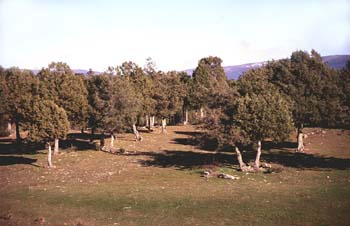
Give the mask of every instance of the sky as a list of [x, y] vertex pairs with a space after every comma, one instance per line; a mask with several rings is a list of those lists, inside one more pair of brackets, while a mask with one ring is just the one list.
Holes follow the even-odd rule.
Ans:
[[53, 61], [64, 61], [73, 69], [91, 69], [102, 72], [109, 66], [121, 65], [125, 61], [132, 61], [141, 66], [145, 66], [146, 58], [151, 57], [159, 70], [181, 70], [195, 68], [201, 58], [209, 56], [217, 56], [221, 58], [224, 66], [256, 62], [289, 57], [293, 51], [314, 49], [322, 55], [350, 54], [350, 0], [263, 0], [171, 0], [150, 0], [146, 1], [126, 0], [95, 0], [0, 0], [0, 64], [4, 67], [16, 66], [29, 69], [41, 69]]

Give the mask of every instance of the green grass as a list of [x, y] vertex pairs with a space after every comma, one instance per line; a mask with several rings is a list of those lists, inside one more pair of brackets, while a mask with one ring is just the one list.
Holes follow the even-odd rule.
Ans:
[[[44, 225], [76, 225], [80, 223], [84, 225], [236, 225], [259, 225], [264, 226], [293, 225], [350, 225], [350, 170], [316, 168], [308, 169], [284, 167], [280, 173], [262, 174], [249, 174], [233, 171], [233, 167], [226, 164], [215, 166], [214, 171], [240, 176], [240, 180], [227, 180], [216, 178], [207, 179], [199, 176], [208, 166], [188, 168], [183, 168], [175, 166], [163, 167], [156, 165], [145, 166], [140, 164], [140, 160], [149, 160], [155, 157], [144, 155], [111, 155], [107, 153], [92, 151], [65, 153], [53, 159], [57, 168], [51, 169], [22, 164], [0, 166], [0, 225], [35, 225], [35, 219], [41, 217], [45, 219]], [[39, 154], [20, 156], [37, 159], [36, 165], [45, 165], [45, 155]], [[130, 149], [155, 150], [153, 146], [145, 147], [140, 144], [131, 143]], [[194, 151], [191, 146], [177, 144], [177, 150]], [[166, 144], [176, 135], [170, 135], [162, 144], [166, 148]], [[7, 220], [2, 216], [11, 212], [12, 218]]]

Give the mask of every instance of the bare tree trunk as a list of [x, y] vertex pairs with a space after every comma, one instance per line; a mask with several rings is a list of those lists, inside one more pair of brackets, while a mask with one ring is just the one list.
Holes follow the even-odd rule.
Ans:
[[8, 122], [7, 129], [7, 131], [11, 134], [12, 129], [12, 125], [11, 122]]
[[167, 133], [166, 128], [166, 118], [163, 118], [161, 122], [161, 133]]
[[54, 143], [54, 150], [53, 155], [55, 155], [59, 154], [59, 139], [57, 138], [55, 138]]
[[142, 141], [143, 139], [141, 135], [139, 133], [137, 129], [135, 124], [132, 125], [134, 136], [135, 134], [135, 140], [138, 141]]
[[53, 165], [52, 164], [52, 156], [51, 145], [48, 141], [47, 143], [48, 147], [48, 160], [47, 158], [48, 162], [48, 166], [50, 169]]
[[93, 142], [94, 138], [94, 132], [95, 132], [94, 128], [91, 128], [90, 142], [91, 144]]
[[113, 133], [111, 133], [110, 147], [110, 152], [113, 152], [114, 144], [115, 137]]
[[146, 122], [146, 126], [145, 124], [146, 128], [149, 128], [150, 123], [149, 120], [150, 117], [147, 115], [145, 116]]
[[303, 130], [298, 130], [297, 140], [298, 144], [298, 146], [296, 152], [304, 152], [304, 143], [303, 141], [304, 135], [302, 131]]
[[15, 120], [16, 132], [16, 140], [17, 142], [21, 142], [21, 139], [19, 126], [19, 122], [16, 118]]
[[184, 113], [185, 116], [184, 125], [187, 125], [188, 123], [188, 110], [186, 109]]
[[103, 131], [100, 138], [100, 150], [105, 151], [105, 136]]
[[254, 165], [254, 169], [257, 171], [259, 171], [260, 164], [261, 148], [261, 141], [258, 141], [257, 152], [255, 161]]
[[151, 129], [154, 128], [155, 120], [155, 116], [151, 116], [150, 119], [150, 127]]
[[81, 134], [84, 134], [85, 133], [84, 128], [81, 128]]
[[237, 155], [237, 159], [239, 163], [240, 167], [241, 172], [242, 171], [245, 171], [246, 169], [246, 165], [243, 161], [243, 159], [240, 151], [238, 147], [236, 145], [235, 150], [235, 151]]
[[204, 111], [203, 107], [200, 107], [200, 118], [203, 119], [204, 117]]

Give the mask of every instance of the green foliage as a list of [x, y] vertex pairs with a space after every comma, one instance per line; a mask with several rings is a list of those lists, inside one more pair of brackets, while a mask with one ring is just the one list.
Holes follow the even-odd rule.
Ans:
[[210, 95], [217, 92], [227, 92], [228, 86], [227, 79], [223, 67], [221, 66], [222, 60], [219, 58], [210, 56], [206, 58], [202, 58], [199, 62], [197, 67], [193, 73], [192, 77], [193, 77], [192, 87], [190, 89], [190, 97], [193, 107], [198, 109], [207, 105], [208, 101]]
[[123, 77], [117, 76], [113, 78], [112, 83], [111, 104], [111, 108], [108, 114], [108, 117], [106, 125], [106, 129], [113, 131], [122, 131], [130, 127], [137, 122], [137, 118], [142, 110], [142, 97], [140, 93], [136, 92], [135, 87], [129, 77]]
[[87, 97], [88, 101], [88, 126], [94, 130], [99, 129], [105, 129], [108, 115], [108, 113], [110, 110], [110, 103], [112, 88], [111, 78], [105, 74], [98, 75], [94, 75], [92, 71], [90, 71], [86, 80], [86, 85], [88, 93]]
[[206, 122], [205, 128], [208, 129], [207, 138], [211, 139], [220, 148], [229, 145], [248, 145], [266, 139], [270, 139], [276, 142], [280, 142], [288, 138], [293, 129], [293, 123], [291, 111], [291, 102], [287, 97], [280, 93], [276, 86], [272, 84], [268, 81], [269, 70], [265, 68], [248, 71], [238, 81], [230, 84], [231, 89], [230, 93], [213, 95], [210, 103], [211, 113]]
[[20, 141], [20, 126], [24, 123], [26, 119], [24, 116], [29, 104], [32, 97], [32, 93], [37, 89], [37, 80], [31, 71], [23, 70], [18, 69], [20, 68], [13, 67], [5, 70], [1, 69], [1, 77], [0, 81], [1, 85], [1, 89], [0, 92], [2, 105], [0, 110], [3, 117], [8, 118], [11, 122], [15, 122], [16, 126], [16, 133], [17, 141]]
[[31, 103], [31, 107], [28, 111], [27, 117], [28, 123], [26, 128], [28, 131], [28, 140], [32, 142], [47, 142], [52, 141], [56, 138], [60, 139], [65, 138], [69, 130], [69, 122], [66, 113], [64, 109], [57, 106], [53, 101], [47, 100], [43, 100], [36, 97]]
[[41, 86], [40, 90], [42, 99], [51, 100], [55, 102], [60, 107], [64, 108], [67, 113], [69, 121], [73, 127], [77, 127], [81, 128], [85, 126], [86, 122], [88, 107], [87, 95], [87, 91], [81, 76], [76, 76], [66, 63], [58, 62], [57, 63], [53, 62], [48, 67], [43, 69], [39, 72], [38, 76], [41, 82]]
[[156, 91], [154, 95], [154, 98], [156, 102], [155, 111], [156, 109], [156, 115], [161, 118], [166, 118], [174, 115], [182, 109], [184, 103], [184, 99], [186, 95], [186, 88], [181, 80], [183, 74], [178, 73], [174, 71], [166, 73], [158, 73], [157, 79], [153, 81], [156, 85]]
[[343, 109], [344, 102], [341, 101], [341, 96], [347, 96], [342, 93], [341, 84], [342, 82], [337, 71], [330, 69], [328, 65], [324, 64], [321, 57], [316, 51], [312, 50], [310, 54], [306, 52], [300, 51], [293, 52], [290, 59], [285, 59], [271, 62], [267, 65], [265, 70], [268, 70], [268, 81], [277, 86], [285, 95], [290, 97], [293, 101], [293, 117], [297, 126], [304, 124], [311, 126], [340, 126], [347, 120]]
[[350, 61], [348, 61], [345, 67], [339, 72], [338, 87], [337, 87], [340, 92], [340, 102], [341, 108], [340, 112], [338, 112], [340, 119], [340, 123], [344, 125], [345, 127], [350, 128]]

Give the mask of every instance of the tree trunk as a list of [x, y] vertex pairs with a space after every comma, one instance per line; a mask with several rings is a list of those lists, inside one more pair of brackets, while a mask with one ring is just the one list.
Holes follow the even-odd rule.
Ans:
[[200, 118], [203, 119], [204, 117], [204, 110], [202, 106], [200, 109]]
[[110, 152], [113, 152], [114, 144], [115, 137], [113, 133], [111, 133], [110, 147]]
[[163, 118], [161, 122], [161, 133], [167, 133], [166, 128], [166, 118]]
[[239, 163], [240, 167], [241, 172], [242, 171], [245, 171], [246, 169], [246, 165], [243, 161], [243, 159], [240, 151], [238, 147], [236, 145], [235, 150], [235, 151], [237, 155], [237, 159]]
[[154, 128], [155, 120], [155, 116], [151, 116], [150, 119], [150, 127], [151, 129]]
[[15, 124], [16, 128], [16, 140], [17, 142], [21, 142], [21, 139], [19, 126], [19, 122], [16, 118]]
[[91, 144], [93, 142], [94, 138], [94, 133], [95, 131], [92, 127], [91, 129], [90, 142]]
[[52, 164], [52, 158], [51, 145], [48, 141], [47, 143], [48, 147], [48, 160], [47, 158], [48, 162], [48, 166], [50, 169], [53, 165]]
[[257, 171], [259, 171], [260, 164], [261, 148], [261, 141], [258, 141], [257, 152], [255, 161], [254, 165], [254, 169]]
[[184, 111], [185, 119], [183, 123], [185, 125], [189, 124], [188, 123], [188, 110], [187, 109]]
[[81, 130], [81, 134], [84, 134], [85, 132], [83, 127]]
[[296, 152], [304, 152], [304, 144], [303, 140], [304, 136], [302, 130], [300, 129], [298, 129], [298, 133], [297, 138], [298, 146]]
[[105, 151], [105, 136], [103, 131], [100, 138], [100, 150]]
[[146, 123], [145, 127], [146, 125], [146, 128], [150, 129], [149, 128], [149, 124], [150, 126], [149, 118], [150, 118], [147, 114], [145, 117], [146, 121], [145, 119]]
[[12, 129], [12, 125], [11, 122], [8, 122], [7, 129], [7, 131], [11, 134]]
[[137, 129], [135, 124], [132, 125], [133, 132], [135, 136], [135, 140], [138, 141], [142, 141], [143, 138], [142, 137], [139, 133]]
[[55, 155], [59, 154], [59, 139], [57, 138], [55, 138], [54, 143], [54, 150], [53, 155]]

